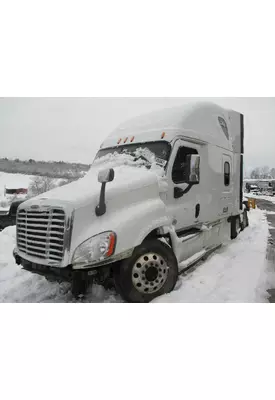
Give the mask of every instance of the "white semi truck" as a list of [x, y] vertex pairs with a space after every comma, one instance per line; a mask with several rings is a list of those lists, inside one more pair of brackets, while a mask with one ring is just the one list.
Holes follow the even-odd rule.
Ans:
[[247, 210], [243, 202], [243, 167], [244, 117], [240, 113], [222, 108], [212, 103], [198, 103], [178, 108], [167, 109], [136, 118], [120, 126], [104, 141], [89, 171], [85, 177], [68, 185], [53, 190], [21, 204], [17, 213], [17, 245], [14, 251], [15, 261], [25, 269], [45, 276], [49, 279], [72, 281], [72, 290], [75, 295], [84, 294], [88, 285], [94, 281], [102, 283], [114, 282], [116, 289], [127, 302], [147, 302], [174, 289], [181, 268], [186, 268], [218, 247], [229, 238], [234, 239], [248, 224]]

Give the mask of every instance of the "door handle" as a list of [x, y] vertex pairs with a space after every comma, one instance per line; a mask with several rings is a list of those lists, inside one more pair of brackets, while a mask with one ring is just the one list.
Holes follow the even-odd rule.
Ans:
[[197, 204], [195, 210], [195, 218], [197, 219], [199, 217], [200, 213], [200, 204]]
[[180, 198], [185, 194], [185, 190], [182, 189], [178, 187], [175, 187], [174, 190], [174, 198], [176, 199]]

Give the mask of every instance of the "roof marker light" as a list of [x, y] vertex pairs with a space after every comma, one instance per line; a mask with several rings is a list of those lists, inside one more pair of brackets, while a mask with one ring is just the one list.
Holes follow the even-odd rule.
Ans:
[[135, 138], [134, 135], [131, 139], [131, 144], [134, 140]]
[[164, 131], [161, 136], [161, 139], [165, 139], [164, 138], [166, 134]]
[[126, 143], [128, 139], [128, 137], [124, 139], [124, 143]]
[[117, 143], [118, 144], [120, 144], [122, 139], [120, 138]]

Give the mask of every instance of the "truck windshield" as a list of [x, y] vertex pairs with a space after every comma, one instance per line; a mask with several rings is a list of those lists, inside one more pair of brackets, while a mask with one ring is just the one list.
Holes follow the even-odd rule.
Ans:
[[133, 160], [143, 160], [145, 164], [149, 167], [154, 163], [158, 164], [164, 168], [166, 166], [170, 156], [171, 151], [171, 147], [169, 143], [162, 141], [154, 142], [132, 144], [124, 145], [110, 148], [102, 149], [98, 152], [95, 161], [99, 162], [101, 158], [105, 159], [106, 156], [111, 155], [116, 155], [125, 154], [133, 156]]

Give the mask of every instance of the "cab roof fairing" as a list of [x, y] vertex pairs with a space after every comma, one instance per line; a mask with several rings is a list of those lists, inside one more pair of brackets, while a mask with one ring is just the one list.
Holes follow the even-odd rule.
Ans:
[[[232, 138], [232, 130], [235, 129], [235, 121], [231, 122], [232, 116], [241, 114], [224, 109], [217, 105], [212, 103], [205, 102], [174, 108], [161, 110], [137, 117], [125, 122], [112, 132], [102, 144], [100, 148], [107, 148], [130, 144], [130, 140], [134, 137], [133, 143], [140, 143], [164, 140], [168, 142], [172, 142], [178, 137], [182, 137], [188, 141], [204, 144], [211, 144], [233, 151]], [[229, 138], [226, 137], [219, 122], [219, 117], [223, 118], [228, 126], [229, 134]], [[165, 131], [165, 137], [161, 137]], [[128, 140], [124, 143], [126, 137]]]

